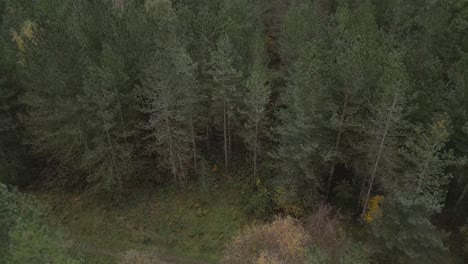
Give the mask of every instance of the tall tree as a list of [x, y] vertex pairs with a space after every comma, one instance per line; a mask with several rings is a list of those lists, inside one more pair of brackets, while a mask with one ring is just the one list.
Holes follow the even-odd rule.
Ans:
[[[37, 1], [33, 17], [23, 17], [12, 29], [16, 34], [17, 53], [19, 58], [19, 72], [25, 91], [23, 101], [30, 111], [24, 118], [29, 137], [28, 140], [37, 152], [47, 157], [50, 165], [56, 164], [54, 180], [69, 184], [84, 184], [86, 181], [97, 187], [112, 188], [119, 186], [124, 179], [134, 174], [137, 168], [135, 161], [137, 141], [135, 126], [141, 117], [134, 107], [133, 88], [138, 79], [139, 61], [153, 42], [154, 33], [148, 34], [147, 39], [141, 39], [145, 30], [151, 29], [156, 31], [157, 27], [152, 27], [149, 14], [134, 19], [133, 13], [147, 14], [148, 10], [136, 1], [126, 1], [125, 8], [116, 8], [112, 1], [89, 2], [85, 1], [51, 1]], [[164, 38], [164, 29], [160, 29], [159, 34]], [[139, 30], [133, 30], [136, 24]]]
[[254, 47], [255, 51], [255, 61], [252, 67], [250, 75], [246, 85], [247, 90], [245, 102], [245, 113], [247, 116], [247, 120], [245, 125], [244, 140], [253, 154], [253, 174], [254, 182], [257, 178], [258, 164], [260, 154], [262, 147], [262, 137], [264, 137], [267, 131], [265, 126], [266, 122], [266, 118], [267, 105], [269, 101], [271, 92], [269, 85], [267, 83], [267, 70], [265, 60], [265, 51], [262, 43], [259, 39]]
[[367, 211], [372, 191], [377, 179], [384, 181], [396, 173], [398, 164], [398, 150], [401, 146], [401, 138], [406, 125], [403, 119], [409, 82], [405, 68], [398, 54], [392, 52], [384, 68], [384, 73], [379, 83], [379, 87], [376, 91], [375, 99], [370, 107], [371, 113], [365, 127], [365, 131], [367, 139], [364, 143], [368, 166], [368, 176], [363, 181], [363, 187], [368, 181], [368, 185], [364, 200], [362, 215], [364, 217]]
[[196, 84], [194, 78], [194, 66], [189, 56], [182, 49], [166, 49], [163, 54], [155, 53], [148, 62], [148, 66], [144, 73], [142, 88], [140, 99], [143, 104], [143, 111], [150, 116], [144, 127], [149, 131], [147, 149], [149, 153], [161, 157], [160, 163], [162, 167], [170, 170], [173, 176], [176, 181], [185, 177], [187, 173], [187, 169], [190, 165], [190, 160], [193, 160], [195, 169], [197, 159], [193, 116], [196, 112], [194, 97], [196, 96], [193, 92]]
[[329, 158], [330, 166], [326, 193], [330, 192], [336, 165], [341, 163], [349, 166], [354, 162], [352, 156], [356, 156], [357, 150], [356, 145], [363, 139], [360, 135], [360, 119], [365, 118], [370, 97], [378, 82], [382, 73], [383, 51], [383, 37], [377, 26], [372, 5], [368, 1], [364, 1], [356, 6], [348, 6], [345, 1], [340, 4], [335, 14], [338, 24], [333, 32], [334, 46], [333, 54], [336, 62], [333, 66], [329, 82], [332, 83], [328, 99], [333, 103], [332, 116], [325, 126], [334, 137], [330, 143]]
[[443, 208], [446, 192], [443, 187], [448, 183], [450, 176], [445, 173], [446, 167], [454, 162], [452, 154], [444, 149], [448, 136], [445, 119], [441, 118], [431, 126], [424, 130], [418, 128], [409, 138], [402, 151], [403, 165], [403, 171], [395, 177], [388, 179], [384, 185], [386, 194], [382, 210], [382, 215], [371, 225], [372, 231], [384, 255], [391, 260], [400, 262], [425, 263], [435, 262], [441, 257], [440, 252], [445, 249], [442, 240], [442, 233], [434, 227], [430, 221], [431, 216]]
[[233, 119], [239, 108], [241, 95], [241, 91], [240, 89], [242, 73], [237, 70], [234, 65], [236, 56], [236, 54], [230, 41], [227, 36], [222, 36], [219, 41], [216, 50], [211, 53], [211, 65], [210, 72], [212, 76], [212, 80], [214, 85], [213, 89], [213, 102], [220, 106], [223, 118], [224, 149], [225, 169], [225, 174], [229, 173], [230, 158], [231, 152], [230, 132]]

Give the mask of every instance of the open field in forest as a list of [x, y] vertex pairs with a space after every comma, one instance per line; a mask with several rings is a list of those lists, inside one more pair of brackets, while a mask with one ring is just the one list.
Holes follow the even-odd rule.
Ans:
[[37, 197], [44, 203], [49, 205], [52, 210], [51, 222], [65, 226], [69, 230], [71, 238], [75, 240], [78, 247], [86, 256], [86, 263], [116, 263], [123, 252], [133, 249], [139, 251], [157, 251], [167, 263], [218, 263], [224, 245], [242, 226], [246, 225], [246, 218], [240, 207], [239, 194], [225, 186], [219, 186], [210, 194], [203, 193], [198, 190], [197, 184], [191, 182], [181, 186], [150, 187], [131, 191], [131, 195], [123, 195], [110, 201], [110, 197], [101, 195], [79, 196], [72, 194], [61, 194], [45, 192], [36, 193]]

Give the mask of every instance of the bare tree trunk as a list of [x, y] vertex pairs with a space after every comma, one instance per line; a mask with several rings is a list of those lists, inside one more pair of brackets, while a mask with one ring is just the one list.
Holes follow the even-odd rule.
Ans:
[[258, 142], [258, 121], [256, 118], [255, 123], [255, 135], [254, 152], [254, 159], [253, 157], [254, 165], [254, 184], [257, 178], [257, 160]]
[[468, 183], [467, 183], [464, 188], [463, 192], [462, 193], [459, 197], [455, 205], [455, 210], [457, 210], [461, 203], [464, 199], [466, 195], [468, 192]]
[[228, 150], [227, 133], [227, 125], [226, 108], [226, 104], [224, 101], [224, 110], [223, 108], [224, 114], [224, 147], [225, 165], [225, 173], [227, 176], [228, 172]]
[[364, 179], [362, 181], [359, 195], [358, 199], [357, 208], [357, 213], [360, 210], [362, 198], [365, 192], [364, 190], [365, 190], [366, 183], [368, 180], [367, 176], [366, 178], [365, 176]]
[[172, 171], [175, 181], [177, 181], [177, 169], [175, 159], [175, 155], [174, 151], [173, 146], [172, 134], [169, 121], [167, 117], [166, 118], [166, 122], [167, 130], [169, 137], [169, 149], [170, 161], [172, 169]]
[[227, 117], [228, 123], [227, 121], [228, 143], [228, 163], [229, 169], [231, 166], [232, 148], [231, 131], [231, 124], [230, 115], [228, 115]]
[[184, 177], [183, 173], [184, 173], [183, 165], [182, 161], [180, 157], [180, 153], [178, 153], [177, 156], [179, 163], [180, 170], [179, 173], [180, 171], [179, 176], [179, 180], [182, 180], [183, 175]]
[[192, 148], [193, 154], [194, 168], [195, 174], [198, 174], [197, 156], [196, 141], [195, 136], [194, 125], [192, 116], [190, 116], [190, 122], [192, 138]]
[[210, 125], [206, 124], [206, 141], [207, 153], [210, 153], [210, 139], [209, 126]]
[[[344, 120], [346, 116], [347, 109], [349, 98], [349, 97], [348, 93], [345, 97], [342, 113], [340, 119], [340, 124], [337, 136], [335, 143], [335, 147], [334, 149], [336, 152], [339, 148], [340, 143], [343, 130]], [[334, 174], [335, 168], [336, 165], [334, 161], [332, 161], [332, 165], [330, 169], [328, 182], [327, 191], [327, 196], [329, 195]]]
[[385, 126], [384, 132], [381, 139], [379, 147], [379, 150], [376, 158], [371, 176], [368, 189], [366, 196], [365, 202], [362, 213], [362, 218], [364, 219], [367, 209], [369, 201], [370, 195], [376, 175], [381, 156], [383, 150], [387, 135], [391, 120], [393, 113], [395, 109], [398, 92], [399, 91], [396, 91], [393, 100], [392, 107], [389, 112], [387, 120]]

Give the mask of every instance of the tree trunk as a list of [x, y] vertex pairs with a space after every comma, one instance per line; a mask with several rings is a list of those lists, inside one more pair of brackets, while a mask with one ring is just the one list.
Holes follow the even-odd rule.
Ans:
[[[345, 97], [342, 113], [340, 119], [340, 124], [337, 136], [335, 143], [335, 148], [333, 150], [338, 151], [343, 131], [344, 120], [346, 116], [348, 101], [349, 101], [349, 97], [348, 93]], [[327, 190], [327, 198], [330, 192], [332, 181], [336, 165], [334, 161], [332, 161], [332, 164], [329, 175]]]
[[253, 173], [254, 179], [254, 184], [257, 178], [257, 158], [258, 140], [258, 122], [256, 118], [255, 123], [255, 134], [254, 151], [254, 159], [253, 157], [254, 165], [254, 175]]
[[226, 108], [226, 104], [224, 101], [224, 109], [223, 107], [224, 115], [224, 147], [225, 165], [225, 173], [227, 176], [228, 172], [228, 150], [227, 133], [227, 123]]
[[232, 148], [231, 131], [231, 124], [230, 115], [227, 115], [227, 123], [228, 141], [228, 163], [229, 169], [231, 166]]
[[464, 188], [463, 192], [462, 193], [459, 197], [455, 205], [455, 210], [457, 210], [461, 203], [464, 199], [466, 195], [468, 192], [468, 183], [467, 183]]
[[166, 116], [166, 120], [167, 132], [169, 136], [169, 152], [171, 167], [174, 178], [174, 179], [177, 183], [177, 171], [175, 159], [175, 155], [174, 151], [173, 146], [172, 134], [169, 121], [167, 117]]
[[207, 153], [210, 153], [210, 139], [209, 126], [210, 125], [206, 124], [206, 141]]
[[196, 141], [195, 136], [194, 125], [192, 116], [190, 116], [190, 122], [192, 138], [192, 148], [193, 154], [194, 168], [195, 174], [198, 174], [197, 155], [196, 150], [197, 152], [196, 145]]
[[182, 180], [182, 178], [184, 175], [184, 167], [182, 161], [180, 157], [180, 153], [178, 153], [177, 156], [179, 163], [180, 170], [178, 171], [180, 172], [179, 175], [179, 180]]
[[394, 96], [392, 106], [389, 112], [387, 120], [385, 126], [384, 132], [381, 139], [377, 156], [374, 165], [370, 180], [368, 189], [362, 213], [362, 218], [364, 219], [367, 209], [369, 201], [370, 195], [376, 175], [378, 168], [381, 156], [383, 150], [387, 135], [390, 124], [394, 109], [395, 109], [398, 92], [399, 91], [396, 91]]
[[361, 207], [361, 203], [364, 192], [365, 193], [364, 189], [365, 190], [366, 183], [368, 180], [367, 176], [366, 178], [365, 176], [364, 179], [362, 181], [359, 195], [358, 200], [357, 207], [357, 211], [358, 213]]

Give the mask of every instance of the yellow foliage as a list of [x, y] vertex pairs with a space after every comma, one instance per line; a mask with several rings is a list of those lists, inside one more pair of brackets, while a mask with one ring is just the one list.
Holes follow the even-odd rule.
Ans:
[[26, 47], [25, 45], [25, 41], [28, 40], [33, 40], [34, 34], [34, 29], [35, 25], [32, 21], [28, 20], [26, 20], [23, 24], [20, 33], [19, 33], [12, 29], [11, 31], [12, 39], [16, 44], [18, 48], [21, 52], [24, 52]]
[[376, 195], [370, 199], [368, 209], [365, 216], [365, 221], [368, 223], [372, 222], [374, 220], [380, 215], [381, 211], [380, 204], [384, 199], [385, 198], [381, 195]]
[[279, 208], [288, 214], [293, 215], [291, 216], [299, 217], [304, 216], [304, 211], [301, 205], [299, 204], [297, 194], [294, 189], [285, 186], [281, 186], [276, 189], [274, 197], [274, 201]]
[[228, 245], [224, 261], [226, 264], [230, 263], [235, 264], [239, 263], [254, 264], [275, 264], [284, 263], [295, 264], [304, 263], [305, 252], [310, 239], [310, 237], [299, 222], [291, 217], [286, 218], [278, 218], [269, 224], [262, 225], [258, 225], [251, 227], [240, 234]]
[[[13, 29], [10, 30], [12, 38], [12, 41], [16, 44], [21, 56], [26, 50], [26, 45], [27, 41], [28, 41], [34, 44], [35, 43], [34, 39], [34, 35], [35, 23], [29, 20], [25, 20], [23, 24], [19, 33]], [[24, 57], [20, 59], [18, 63], [21, 65], [25, 64], [25, 60]]]
[[218, 170], [217, 164], [214, 164], [211, 170], [213, 172], [217, 172]]
[[445, 127], [445, 120], [443, 119], [439, 120], [437, 123], [437, 127], [440, 129], [444, 129]]

